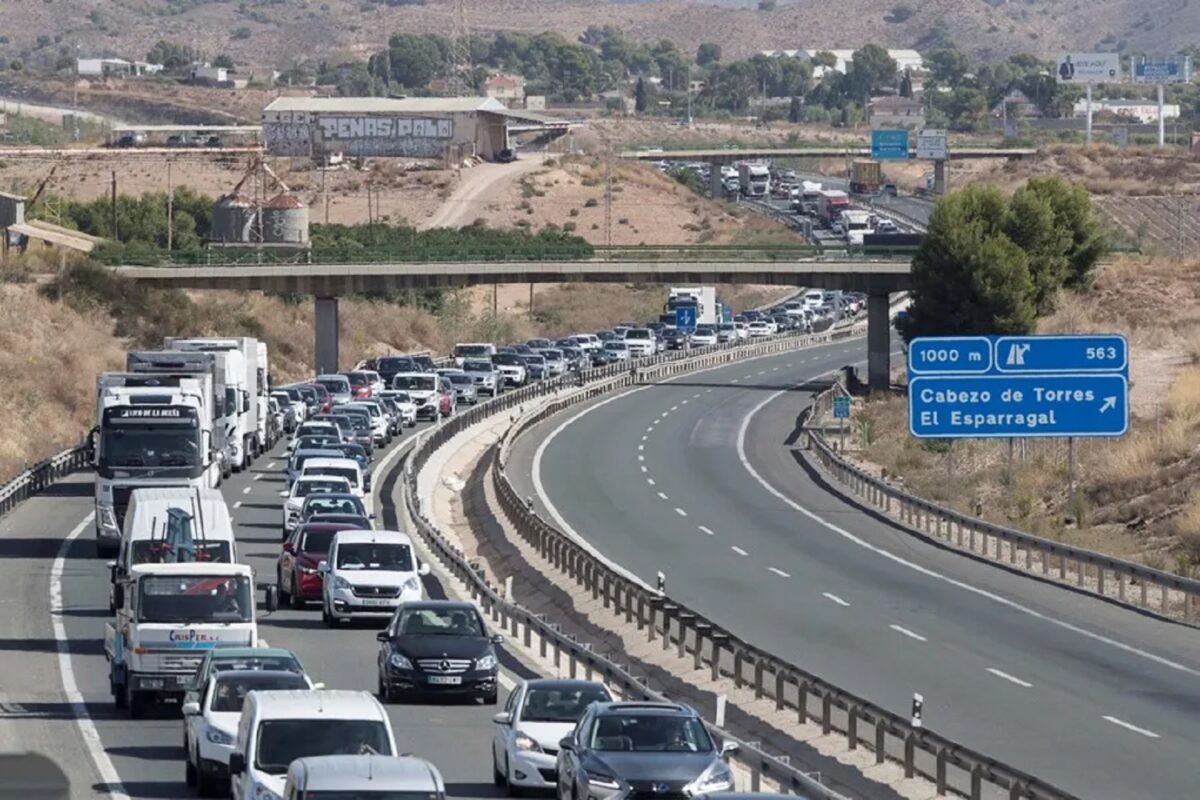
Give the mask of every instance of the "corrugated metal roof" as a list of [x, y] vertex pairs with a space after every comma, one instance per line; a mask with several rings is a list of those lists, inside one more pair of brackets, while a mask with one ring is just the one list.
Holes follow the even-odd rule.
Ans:
[[445, 97], [409, 98], [402, 99], [363, 97], [329, 98], [305, 97], [280, 97], [271, 102], [263, 111], [300, 111], [316, 113], [445, 113], [506, 110], [503, 104], [494, 98], [480, 97], [449, 98]]
[[515, 120], [528, 122], [550, 126], [568, 126], [571, 124], [566, 120], [539, 114], [519, 109], [499, 108], [501, 109], [486, 109], [487, 112]]

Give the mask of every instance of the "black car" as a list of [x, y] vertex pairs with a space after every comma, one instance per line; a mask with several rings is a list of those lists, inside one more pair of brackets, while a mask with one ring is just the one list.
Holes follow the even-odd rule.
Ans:
[[521, 354], [520, 357], [522, 362], [525, 367], [529, 380], [542, 380], [547, 377], [547, 370], [545, 357], [537, 354]]
[[496, 156], [496, 162], [501, 163], [510, 163], [517, 160], [517, 156], [514, 150], [510, 148], [504, 148]]
[[404, 699], [420, 693], [478, 697], [487, 705], [495, 705], [497, 698], [498, 661], [495, 646], [503, 637], [488, 635], [484, 622], [474, 605], [466, 602], [432, 600], [400, 604], [386, 630], [376, 635], [381, 644], [378, 659], [378, 685], [380, 698], [385, 702]]
[[391, 386], [392, 380], [396, 374], [407, 372], [416, 372], [421, 371], [413, 359], [407, 356], [384, 356], [375, 359], [373, 369], [378, 372], [384, 382], [385, 386]]
[[312, 515], [306, 520], [306, 524], [324, 524], [351, 525], [356, 530], [372, 530], [373, 526], [369, 517], [355, 514], [329, 513], [318, 513]]
[[664, 336], [666, 349], [677, 350], [689, 349], [691, 339], [690, 334], [685, 331], [674, 329], [676, 330], [667, 331]]
[[329, 445], [330, 449], [340, 450], [346, 458], [354, 459], [359, 465], [362, 471], [364, 480], [364, 490], [371, 491], [371, 456], [362, 445], [352, 442], [340, 442]]

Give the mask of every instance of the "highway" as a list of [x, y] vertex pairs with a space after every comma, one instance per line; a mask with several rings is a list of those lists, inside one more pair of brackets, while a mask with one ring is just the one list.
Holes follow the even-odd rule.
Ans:
[[1084, 797], [1122, 799], [1195, 797], [1194, 756], [1200, 736], [1196, 686], [1200, 673], [1200, 632], [1139, 614], [927, 544], [825, 491], [818, 476], [801, 469], [790, 448], [796, 417], [811, 391], [791, 388], [865, 356], [864, 343], [852, 341], [710, 370], [569, 409], [521, 437], [506, 467], [520, 494], [534, 497], [540, 511], [651, 585], [659, 569], [667, 575], [667, 593], [752, 643], [907, 717], [913, 692], [923, 693], [925, 727]]
[[[0, 521], [0, 579], [7, 590], [0, 630], [0, 750], [39, 750], [56, 759], [72, 779], [72, 798], [100, 797], [167, 798], [195, 796], [184, 784], [182, 724], [175, 708], [135, 722], [112, 708], [103, 648], [103, 625], [110, 618], [107, 605], [108, 580], [104, 562], [93, 557], [92, 484], [86, 473], [55, 485]], [[491, 782], [490, 744], [492, 707], [474, 705], [391, 705], [389, 709], [400, 750], [430, 759], [443, 772], [449, 795], [463, 799], [498, 795]], [[322, 624], [318, 607], [300, 612], [285, 608], [260, 618], [260, 636], [271, 645], [293, 649], [314, 679], [332, 688], [375, 690], [376, 629], [362, 626], [330, 630]], [[234, 517], [241, 559], [255, 568], [258, 581], [275, 581], [275, 560], [280, 548], [282, 443], [274, 452], [225, 482], [221, 488]], [[399, 460], [377, 451], [375, 478], [381, 527], [394, 528], [400, 487], [380, 465], [396, 466]], [[110, 762], [116, 773], [104, 775], [95, 771], [87, 752], [92, 725], [104, 762]], [[78, 721], [63, 679], [76, 688], [91, 720]], [[436, 574], [425, 579], [427, 596], [444, 596]], [[507, 654], [503, 659], [508, 673], [533, 674]], [[61, 606], [50, 601], [53, 586], [61, 585]], [[61, 550], [60, 580], [55, 580], [55, 560]], [[62, 657], [58, 640], [65, 637]]]

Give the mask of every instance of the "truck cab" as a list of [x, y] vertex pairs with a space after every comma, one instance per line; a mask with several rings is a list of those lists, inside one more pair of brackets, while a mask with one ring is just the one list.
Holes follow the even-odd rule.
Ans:
[[[115, 620], [105, 625], [104, 650], [110, 666], [110, 690], [117, 708], [125, 710], [133, 718], [141, 718], [152, 702], [180, 702], [206, 651], [218, 647], [244, 647], [258, 645], [254, 576], [250, 566], [239, 564], [182, 562], [136, 564], [114, 590]], [[278, 606], [274, 585], [267, 589], [266, 607], [271, 612]], [[181, 551], [175, 558], [187, 558]]]

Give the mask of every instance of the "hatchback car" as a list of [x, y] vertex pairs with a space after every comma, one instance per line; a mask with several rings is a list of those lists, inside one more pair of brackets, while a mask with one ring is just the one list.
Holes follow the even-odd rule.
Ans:
[[294, 524], [298, 525], [319, 514], [341, 514], [371, 519], [375, 516], [367, 511], [361, 496], [353, 493], [326, 493], [324, 494], [312, 494], [306, 497], [298, 518]]
[[357, 518], [341, 522], [312, 521], [311, 517], [308, 522], [296, 527], [285, 541], [277, 563], [277, 583], [281, 603], [289, 603], [293, 609], [302, 609], [307, 602], [322, 600], [322, 579], [318, 570], [319, 564], [326, 559], [334, 535], [337, 531], [358, 529]]
[[322, 578], [322, 614], [324, 622], [331, 627], [344, 620], [359, 618], [390, 618], [397, 607], [406, 602], [423, 599], [421, 576], [429, 574], [429, 564], [418, 565], [411, 538], [406, 533], [382, 530], [346, 530], [335, 533], [329, 547], [327, 558], [317, 566]]
[[478, 397], [476, 384], [472, 376], [462, 370], [454, 369], [439, 370], [440, 375], [449, 380], [454, 390], [456, 404], [472, 405], [476, 404]]
[[502, 637], [489, 635], [482, 618], [474, 605], [467, 602], [434, 600], [421, 602], [407, 602], [398, 607], [386, 630], [379, 633], [378, 680], [380, 698], [386, 702], [408, 698], [418, 693], [479, 697], [487, 705], [495, 705], [497, 698], [497, 679], [499, 664], [495, 649]]
[[736, 744], [729, 742], [718, 748], [698, 713], [686, 705], [648, 702], [617, 702], [590, 705], [572, 734], [560, 741], [557, 759], [557, 795], [560, 800], [658, 797], [669, 798], [686, 798], [700, 793], [729, 791], [735, 788], [732, 773], [722, 756], [736, 749]]
[[305, 502], [310, 495], [323, 495], [343, 493], [351, 494], [351, 485], [345, 477], [333, 475], [298, 476], [289, 489], [279, 493], [283, 500], [281, 527], [284, 541], [299, 521]]
[[707, 325], [701, 325], [696, 328], [691, 340], [692, 345], [699, 347], [713, 345], [718, 342], [718, 332], [715, 327]]

